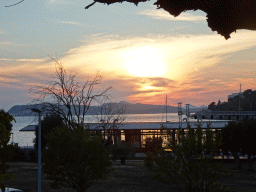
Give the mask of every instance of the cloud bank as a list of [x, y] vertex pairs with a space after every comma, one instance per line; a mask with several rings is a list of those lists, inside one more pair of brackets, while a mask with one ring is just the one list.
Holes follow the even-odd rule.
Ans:
[[[256, 49], [256, 33], [249, 31], [239, 31], [228, 41], [216, 35], [202, 35], [198, 36], [188, 35], [178, 35], [180, 36], [164, 35], [125, 36], [97, 34], [84, 37], [84, 44], [75, 48], [71, 49], [61, 58], [55, 58], [64, 65], [67, 70], [77, 73], [77, 77], [79, 81], [83, 82], [92, 78], [99, 72], [103, 75], [104, 81], [101, 88], [113, 85], [113, 94], [116, 100], [125, 100], [137, 103], [159, 104], [164, 103], [166, 94], [171, 98], [174, 106], [179, 101], [200, 104], [208, 104], [219, 99], [224, 100], [228, 94], [236, 91], [241, 82], [244, 89], [255, 87], [256, 74], [255, 70], [256, 58], [252, 51], [250, 53], [245, 51]], [[38, 82], [42, 83], [54, 73], [54, 62], [49, 59], [22, 59], [10, 60], [7, 58], [2, 58], [0, 68], [3, 74], [12, 74], [0, 76], [0, 81], [14, 83], [20, 82], [28, 86], [32, 86]], [[156, 77], [145, 77], [135, 76], [129, 73], [125, 66], [128, 57], [132, 57], [131, 51], [151, 47], [158, 50], [162, 56], [163, 63], [165, 66], [165, 72], [162, 76]], [[246, 59], [243, 52], [247, 52]], [[236, 57], [240, 57], [239, 61]]]

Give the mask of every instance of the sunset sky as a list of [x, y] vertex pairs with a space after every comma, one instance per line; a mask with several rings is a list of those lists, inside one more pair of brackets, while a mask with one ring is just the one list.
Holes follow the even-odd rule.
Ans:
[[226, 101], [228, 95], [239, 91], [239, 85], [242, 84], [242, 91], [249, 89], [255, 90], [256, 80], [256, 31], [240, 30], [231, 34], [231, 39], [227, 40], [215, 32], [211, 31], [206, 22], [206, 14], [201, 11], [189, 11], [175, 18], [162, 10], [157, 10], [152, 1], [141, 3], [137, 6], [129, 3], [117, 3], [109, 6], [98, 3], [86, 10], [83, 8], [94, 1], [90, 0], [38, 0], [34, 1], [26, 0], [19, 4], [8, 8], [6, 6], [19, 2], [19, 0], [1, 0], [0, 5], [0, 108], [7, 110], [17, 104], [26, 104], [33, 100], [28, 90], [33, 86], [44, 83], [48, 80], [52, 80], [55, 65], [50, 56], [62, 63], [66, 69], [77, 74], [77, 79], [81, 83], [94, 77], [99, 72], [103, 77], [102, 84], [96, 90], [102, 90], [110, 85], [114, 88], [111, 92], [113, 102], [125, 101], [133, 103], [156, 104], [164, 104], [167, 94], [169, 105], [177, 106], [177, 102], [187, 103], [198, 106], [203, 105], [208, 105], [213, 101]]

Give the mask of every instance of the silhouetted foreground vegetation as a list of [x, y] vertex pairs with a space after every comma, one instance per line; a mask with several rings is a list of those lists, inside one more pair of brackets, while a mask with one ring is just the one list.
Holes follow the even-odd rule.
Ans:
[[[224, 0], [216, 1], [212, 2], [207, 0], [156, 0], [154, 4], [157, 6], [157, 9], [162, 9], [168, 12], [175, 17], [180, 15], [183, 12], [190, 10], [201, 10], [206, 13], [208, 25], [213, 31], [217, 31], [217, 33], [225, 37], [225, 39], [230, 38], [230, 34], [235, 31], [239, 29], [243, 29], [256, 30], [255, 17], [255, 12], [256, 0], [241, 0], [237, 2], [232, 0]], [[94, 0], [94, 2], [85, 7], [85, 10], [89, 8], [97, 2], [106, 4], [110, 4], [118, 2], [123, 2], [125, 1], [133, 3], [137, 5], [141, 2], [145, 2], [148, 0]]]
[[65, 70], [64, 66], [56, 60], [52, 58], [55, 62], [55, 71], [54, 80], [45, 85], [38, 85], [30, 89], [30, 93], [36, 98], [33, 101], [34, 104], [43, 107], [39, 109], [42, 111], [42, 115], [47, 114], [54, 115], [62, 118], [62, 122], [71, 130], [81, 127], [85, 124], [85, 116], [89, 109], [92, 103], [109, 97], [107, 92], [112, 88], [110, 86], [100, 92], [95, 93], [95, 87], [101, 83], [102, 77], [101, 75], [97, 74], [93, 80], [84, 82], [81, 85], [76, 78], [76, 74]]
[[33, 148], [28, 148], [14, 147], [13, 145], [12, 149], [13, 147], [13, 155], [10, 161], [13, 162], [37, 162], [38, 156], [37, 149]]
[[224, 153], [224, 154], [228, 154], [229, 150], [235, 159], [237, 164], [237, 169], [241, 169], [241, 162], [239, 156], [240, 155], [247, 155], [248, 157], [248, 170], [253, 170], [252, 164], [254, 159], [254, 157], [256, 154], [255, 142], [256, 128], [256, 119], [252, 119], [246, 118], [244, 120], [240, 121], [233, 121], [229, 122], [227, 126], [223, 129], [221, 131], [221, 145], [220, 147]]
[[210, 124], [208, 124], [208, 128], [205, 133], [203, 132], [200, 124], [199, 123], [197, 129], [193, 129], [188, 125], [187, 129], [180, 129], [177, 134], [178, 134], [178, 140], [174, 141], [170, 140], [168, 145], [172, 152], [168, 154], [161, 154], [160, 158], [159, 156], [154, 158], [154, 162], [156, 163], [154, 170], [156, 173], [156, 178], [168, 184], [171, 183], [175, 183], [179, 189], [179, 191], [190, 192], [217, 192], [224, 191], [224, 187], [221, 183], [217, 182], [222, 175], [227, 173], [226, 172], [221, 163], [214, 162], [214, 158], [218, 153], [218, 148], [220, 144], [220, 140], [219, 135], [215, 132], [210, 130]]
[[42, 160], [43, 164], [42, 169], [47, 174], [46, 178], [52, 181], [51, 186], [54, 189], [59, 189], [63, 187], [70, 187], [74, 188], [78, 192], [82, 192], [86, 191], [89, 186], [95, 181], [101, 179], [105, 179], [110, 170], [111, 165], [110, 150], [102, 145], [102, 138], [95, 135], [91, 135], [89, 130], [83, 130], [83, 128], [78, 128], [75, 130], [71, 130], [67, 127], [62, 127], [52, 131], [47, 137], [47, 148], [43, 152]]
[[[63, 118], [62, 119], [59, 115], [53, 114], [52, 115], [46, 114], [41, 122], [41, 148], [44, 150], [47, 144], [46, 136], [52, 131], [58, 127], [60, 127], [64, 125]], [[36, 129], [35, 135], [36, 135], [35, 139], [33, 141], [35, 149], [38, 149], [38, 129]]]
[[[213, 102], [212, 103], [208, 105], [208, 110], [217, 111], [237, 111], [239, 107], [239, 95], [237, 95], [231, 98], [228, 98], [228, 101], [226, 102], [221, 102], [220, 99], [217, 103]], [[245, 111], [256, 111], [256, 91], [251, 91], [253, 90], [249, 89], [245, 91], [240, 95], [240, 110]]]
[[5, 190], [5, 179], [12, 179], [14, 175], [8, 172], [9, 166], [7, 163], [12, 157], [12, 146], [8, 144], [11, 134], [12, 126], [11, 122], [16, 120], [10, 115], [11, 114], [5, 112], [4, 110], [0, 110], [0, 188], [2, 192], [6, 191]]

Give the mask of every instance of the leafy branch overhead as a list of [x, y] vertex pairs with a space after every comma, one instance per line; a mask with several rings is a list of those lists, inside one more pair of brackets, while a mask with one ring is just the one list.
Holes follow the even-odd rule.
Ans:
[[[207, 0], [158, 0], [153, 4], [157, 6], [157, 9], [163, 9], [168, 12], [172, 15], [176, 17], [180, 15], [183, 12], [190, 10], [200, 10], [204, 11], [207, 15], [207, 19], [208, 25], [212, 31], [216, 31], [226, 39], [230, 38], [230, 34], [233, 32], [236, 32], [236, 30], [241, 29], [256, 30], [256, 0], [236, 0], [238, 1], [230, 0], [215, 0], [211, 1]], [[94, 0], [93, 3], [85, 7], [87, 9], [93, 5], [97, 2], [99, 3], [110, 4], [118, 2], [120, 3], [126, 1], [138, 5], [139, 2], [145, 2], [148, 0]]]

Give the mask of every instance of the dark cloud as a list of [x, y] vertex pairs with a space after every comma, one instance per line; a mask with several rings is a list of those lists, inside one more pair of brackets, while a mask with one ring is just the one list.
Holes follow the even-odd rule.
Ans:
[[205, 88], [193, 88], [191, 89], [187, 90], [193, 92], [205, 91]]
[[144, 90], [135, 92], [135, 94], [148, 93], [161, 93], [165, 91], [153, 89], [148, 89], [150, 90]]
[[175, 82], [174, 81], [167, 78], [155, 77], [157, 78], [149, 78], [150, 82], [151, 80], [152, 86], [159, 87], [175, 87], [174, 84]]
[[135, 77], [137, 78], [132, 78], [130, 81], [134, 83], [138, 83], [142, 85], [145, 85], [150, 84], [150, 86], [161, 88], [160, 87], [166, 88], [164, 87], [177, 87], [175, 86], [176, 82], [175, 81], [167, 78], [159, 77]]

